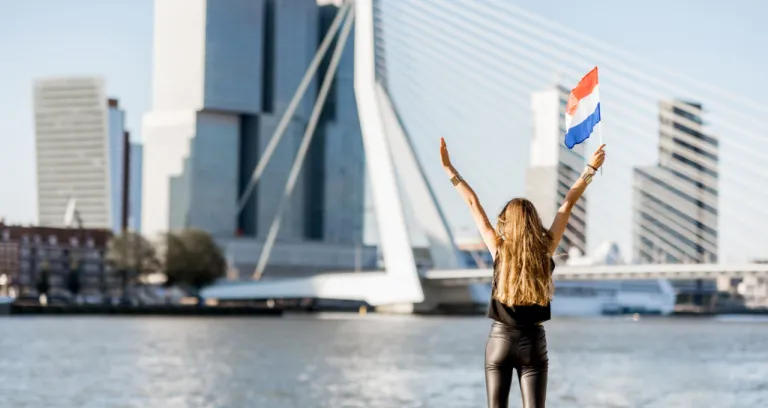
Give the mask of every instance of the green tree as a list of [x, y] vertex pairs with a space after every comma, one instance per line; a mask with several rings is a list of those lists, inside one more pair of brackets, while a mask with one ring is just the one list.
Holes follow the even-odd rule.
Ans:
[[155, 247], [145, 238], [141, 235], [137, 233], [128, 231], [113, 237], [108, 244], [106, 259], [114, 269], [120, 280], [122, 293], [124, 302], [128, 302], [128, 286], [137, 278], [160, 270], [160, 263], [158, 259]]
[[177, 233], [170, 233], [166, 235], [165, 248], [164, 269], [168, 285], [183, 285], [194, 288], [197, 293], [203, 287], [212, 283], [226, 274], [227, 264], [221, 249], [209, 234], [204, 231], [196, 229], [188, 229]]
[[131, 271], [138, 276], [149, 274], [158, 271], [160, 267], [155, 247], [145, 238], [140, 234], [133, 232], [125, 232], [116, 236], [109, 241], [107, 251], [107, 261], [117, 270]]

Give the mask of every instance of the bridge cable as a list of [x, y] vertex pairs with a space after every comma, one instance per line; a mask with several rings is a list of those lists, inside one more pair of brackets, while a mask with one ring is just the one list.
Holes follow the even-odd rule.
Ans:
[[[461, 59], [448, 57], [439, 52], [439, 49], [431, 50], [437, 47], [433, 46], [419, 52], [420, 56], [424, 57], [429, 56], [429, 60], [442, 60], [448, 63], [441, 66], [446, 70], [461, 62]], [[721, 156], [717, 159], [722, 163], [731, 164], [742, 169], [746, 172], [754, 175], [760, 178], [764, 177], [768, 179], [768, 174], [765, 174], [747, 163], [739, 160], [727, 159], [729, 158]], [[650, 139], [647, 133], [635, 127], [624, 121], [616, 121], [613, 125], [620, 127], [626, 130], [642, 136], [645, 139]], [[490, 85], [485, 88], [495, 93], [500, 93], [498, 86], [494, 88], [491, 87], [492, 82], [489, 75], [477, 75], [476, 78], [481, 78]], [[742, 177], [726, 176], [725, 177], [745, 186], [748, 186], [742, 179]], [[398, 73], [401, 75], [408, 75], [395, 70], [390, 70], [389, 76], [396, 77]], [[634, 138], [630, 138], [631, 144], [642, 143], [640, 139]], [[756, 153], [754, 149], [749, 149], [743, 147], [745, 153]], [[613, 110], [623, 113], [627, 113], [620, 106]], [[507, 82], [505, 77], [499, 78], [494, 82]], [[637, 157], [638, 152], [633, 149], [633, 157]], [[457, 75], [458, 78], [466, 80], [466, 76]], [[517, 102], [520, 100], [514, 99], [507, 95], [511, 101]], [[523, 99], [525, 95], [514, 95]], [[466, 81], [458, 81], [455, 83], [461, 83]], [[521, 90], [522, 93], [527, 92]]]
[[354, 19], [354, 8], [350, 6], [353, 11], [348, 14], [331, 58], [327, 71], [320, 88], [319, 93], [312, 111], [294, 162], [290, 171], [283, 195], [280, 201], [261, 252], [254, 274], [254, 279], [260, 279], [265, 269], [280, 228], [283, 213], [288, 204], [315, 132], [315, 129], [326, 100], [352, 27]]
[[351, 6], [350, 4], [344, 4], [339, 8], [334, 19], [316, 53], [305, 73], [297, 89], [264, 151], [259, 159], [248, 184], [244, 190], [238, 202], [237, 214], [241, 213], [260, 178], [263, 174], [288, 125], [293, 117], [296, 110], [319, 66], [340, 27], [341, 23]]
[[[500, 24], [494, 25], [494, 30], [480, 30], [477, 25], [487, 27], [488, 21], [481, 21], [476, 17], [472, 19], [479, 24], [472, 24], [459, 18], [453, 13], [438, 9], [432, 10], [433, 14], [440, 13], [440, 19], [435, 20], [425, 19], [424, 13], [415, 14], [401, 8], [401, 13], [421, 20], [428, 25], [436, 22], [444, 25], [451, 21], [451, 33], [455, 33], [456, 24], [465, 28], [460, 32], [465, 35], [469, 34], [485, 41], [476, 41], [471, 44], [476, 47], [483, 46], [488, 42], [492, 42], [526, 56], [542, 64], [549, 65], [575, 65], [574, 59], [579, 60], [578, 54], [568, 55], [555, 54], [546, 44], [541, 44], [527, 37], [521, 35]], [[626, 79], [622, 80], [613, 77], [624, 78], [615, 74], [608, 77], [621, 88], [628, 89], [630, 93], [618, 92], [614, 87], [613, 92], [626, 95], [629, 100], [634, 100], [638, 94], [644, 94], [654, 98], [659, 97], [648, 90], [649, 87], [637, 85], [635, 81]], [[720, 125], [733, 131], [762, 142], [766, 140], [743, 128], [730, 122], [722, 120]], [[536, 43], [537, 47], [529, 46], [535, 50], [524, 49], [509, 41], [509, 37], [523, 37], [522, 44]], [[567, 73], [575, 78], [584, 73], [568, 68]], [[693, 114], [698, 114], [694, 108], [681, 105], [680, 109]], [[430, 12], [422, 3], [413, 3], [419, 5], [421, 11]], [[543, 49], [552, 57], [546, 57], [540, 53]], [[510, 59], [506, 54], [501, 54], [501, 58]], [[643, 109], [647, 109], [645, 105], [635, 105]], [[555, 58], [558, 63], [554, 64], [552, 58]], [[714, 116], [715, 122], [720, 117]], [[501, 32], [506, 33], [502, 37]], [[541, 72], [540, 66], [537, 72]]]

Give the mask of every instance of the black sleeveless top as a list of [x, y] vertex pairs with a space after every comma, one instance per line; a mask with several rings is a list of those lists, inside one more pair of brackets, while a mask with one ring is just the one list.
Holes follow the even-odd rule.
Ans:
[[[512, 308], [505, 305], [499, 301], [494, 297], [497, 280], [497, 261], [494, 259], [494, 273], [491, 297], [487, 313], [487, 317], [509, 326], [531, 326], [551, 319], [551, 310], [549, 302], [546, 306], [534, 305], [519, 305]], [[554, 261], [550, 258], [550, 273], [553, 273], [555, 267]]]

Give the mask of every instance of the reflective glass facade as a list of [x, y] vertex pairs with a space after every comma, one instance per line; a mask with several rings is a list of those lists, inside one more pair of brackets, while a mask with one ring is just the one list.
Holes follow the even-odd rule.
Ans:
[[[274, 0], [192, 1], [188, 4], [174, 0], [156, 0], [155, 109], [145, 119], [146, 162], [143, 226], [148, 233], [195, 226], [223, 238], [234, 236], [264, 238], [277, 211], [289, 173], [307, 126], [330, 55], [314, 78], [287, 127], [280, 142], [253, 193], [238, 214], [237, 203], [301, 81], [337, 9], [333, 6], [319, 7], [314, 0]], [[299, 178], [283, 215], [278, 242], [296, 242], [311, 240], [348, 244], [360, 242], [362, 236], [364, 161], [352, 83], [353, 47], [350, 37]], [[180, 22], [169, 10], [184, 6], [187, 11]], [[184, 43], [186, 51], [173, 50], [171, 38]]]

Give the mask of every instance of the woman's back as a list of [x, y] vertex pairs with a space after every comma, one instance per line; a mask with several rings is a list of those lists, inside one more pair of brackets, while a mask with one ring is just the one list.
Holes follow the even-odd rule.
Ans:
[[[551, 310], [549, 302], [546, 306], [536, 305], [517, 305], [513, 307], [508, 306], [499, 301], [495, 295], [495, 288], [498, 287], [498, 272], [497, 270], [498, 264], [495, 260], [494, 265], [494, 279], [492, 292], [487, 313], [487, 317], [504, 324], [508, 326], [531, 326], [551, 319]], [[554, 271], [554, 263], [550, 258], [550, 274]]]

